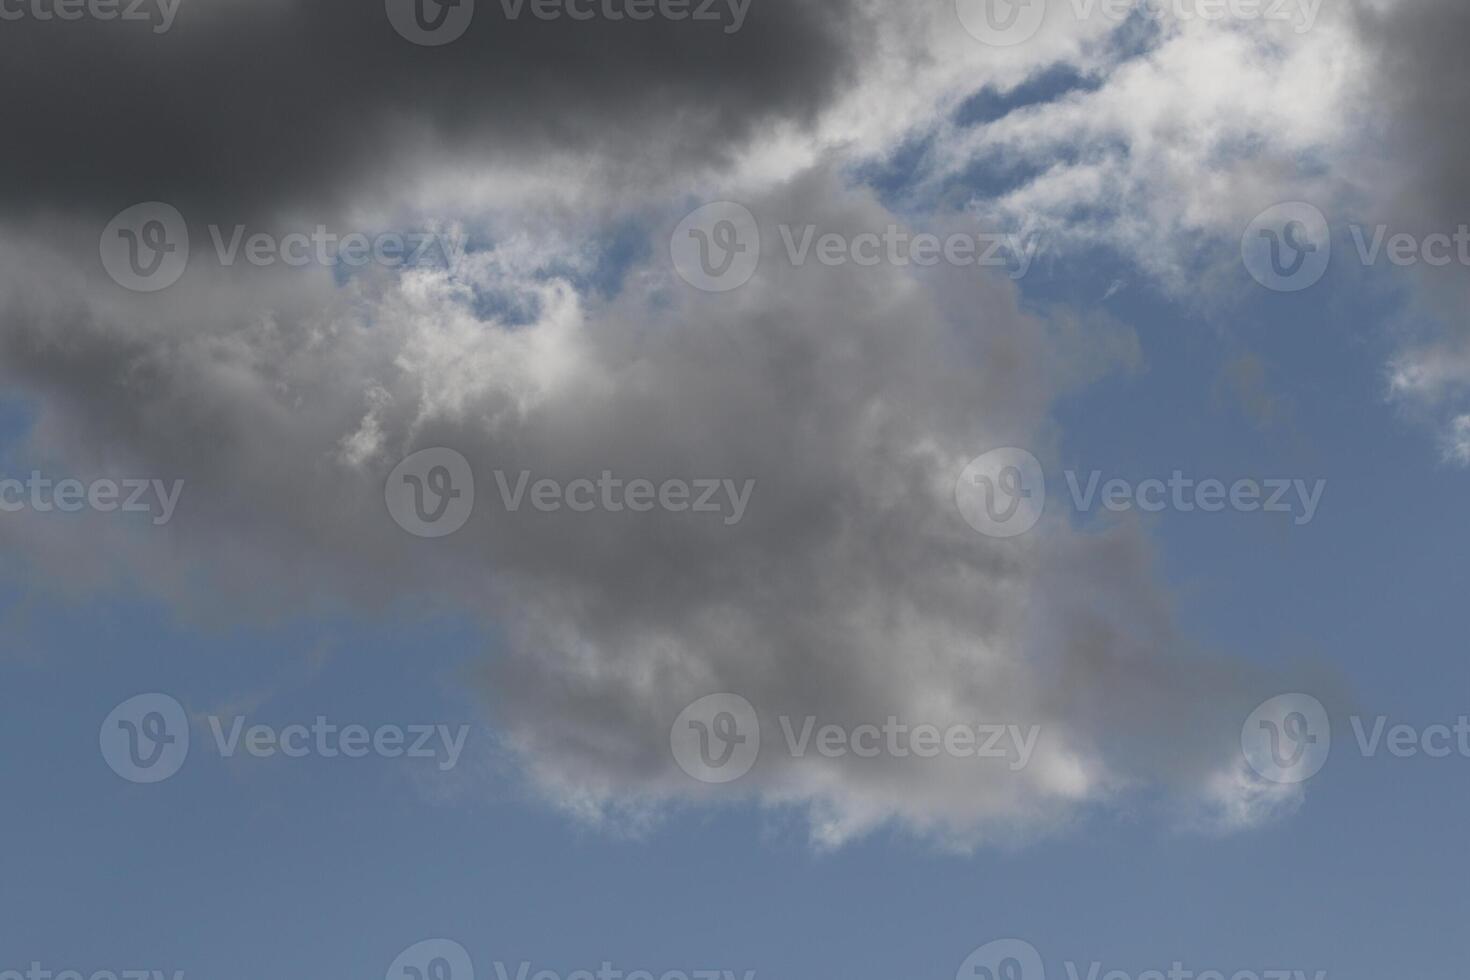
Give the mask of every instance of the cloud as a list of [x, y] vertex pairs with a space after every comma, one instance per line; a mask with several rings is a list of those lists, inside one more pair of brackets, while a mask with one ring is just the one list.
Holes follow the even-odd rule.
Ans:
[[528, 169], [551, 158], [586, 162], [612, 180], [656, 181], [679, 169], [718, 163], [754, 133], [784, 121], [804, 125], [835, 94], [863, 50], [849, 43], [861, 7], [800, 0], [755, 4], [734, 34], [717, 21], [538, 20], [529, 9], [510, 19], [496, 0], [482, 0], [467, 34], [449, 46], [430, 48], [413, 45], [393, 31], [383, 4], [332, 0], [254, 2], [184, 3], [168, 33], [121, 21], [8, 21], [0, 35], [0, 87], [34, 97], [9, 99], [0, 108], [0, 129], [9, 145], [26, 149], [0, 158], [0, 213], [89, 208], [108, 215], [138, 201], [161, 199], [219, 221], [255, 220], [284, 211], [329, 217], [364, 196], [390, 194], [450, 157], [499, 170]]
[[[1025, 50], [1033, 59], [1012, 64], [1021, 74], [988, 78], [993, 90], [1026, 96], [980, 123], [962, 116], [937, 117], [906, 193], [913, 201], [958, 195], [979, 219], [1006, 227], [1022, 225], [1045, 233], [1061, 263], [1097, 248], [1123, 256], [1175, 298], [1214, 318], [1240, 301], [1239, 237], [1256, 213], [1284, 201], [1303, 200], [1319, 205], [1345, 243], [1349, 224], [1415, 236], [1454, 235], [1470, 222], [1470, 187], [1462, 112], [1470, 82], [1461, 45], [1470, 11], [1452, 0], [1361, 0], [1323, 6], [1309, 31], [1269, 19], [1216, 21], [1159, 13], [1117, 25], [1099, 16], [1083, 22], [1058, 14]], [[1438, 430], [1443, 458], [1453, 464], [1465, 460], [1460, 422], [1470, 407], [1470, 337], [1462, 313], [1470, 286], [1470, 269], [1457, 260], [1442, 268], [1425, 263], [1371, 281], [1399, 286], [1399, 311], [1384, 331], [1396, 349], [1385, 368], [1387, 394], [1395, 403]], [[1049, 76], [1074, 80], [1046, 98], [1016, 83]], [[1335, 263], [1354, 260], [1346, 248]]]
[[[58, 79], [47, 113], [10, 102], [0, 123], [30, 145], [68, 118], [66, 138], [1, 163], [10, 193], [0, 247], [0, 377], [35, 409], [24, 456], [68, 475], [121, 472], [186, 482], [176, 517], [162, 529], [88, 513], [68, 522], [28, 512], [0, 527], [6, 549], [52, 580], [160, 595], [194, 616], [273, 617], [390, 606], [477, 616], [494, 642], [476, 684], [532, 785], [560, 808], [605, 825], [644, 828], [677, 806], [743, 802], [802, 814], [815, 844], [832, 847], [887, 826], [957, 850], [1054, 834], [1094, 810], [1155, 798], [1256, 814], [1259, 789], [1236, 781], [1240, 719], [1270, 690], [1265, 678], [1198, 649], [1177, 631], [1139, 527], [1080, 533], [1055, 514], [1016, 542], [982, 538], [955, 512], [954, 483], [968, 460], [998, 446], [1023, 446], [1056, 464], [1051, 410], [1059, 397], [1140, 357], [1126, 325], [1073, 310], [1023, 311], [1013, 282], [975, 269], [792, 265], [770, 254], [747, 286], [718, 296], [688, 289], [668, 266], [668, 236], [693, 199], [727, 195], [749, 205], [773, 246], [782, 220], [850, 235], [918, 221], [951, 227], [962, 214], [899, 216], [840, 174], [914, 132], [932, 132], [977, 84], [1018, 82], [1055, 57], [1091, 57], [1086, 29], [1044, 31], [1034, 50], [998, 55], [957, 34], [947, 6], [901, 17], [881, 4], [761, 6], [735, 38], [672, 27], [484, 22], [449, 49], [414, 49], [392, 34], [379, 12], [333, 3], [189, 8], [169, 36], [121, 41], [89, 24], [71, 42], [92, 53], [91, 86]], [[146, 297], [121, 291], [97, 266], [98, 213], [156, 195], [211, 215], [338, 209], [421, 226], [455, 224], [476, 244], [458, 266], [337, 271], [194, 262], [175, 287]], [[1099, 96], [1000, 121], [990, 135], [1019, 156], [1052, 153], [1061, 140], [1130, 140], [1138, 155], [1052, 173], [1015, 202], [1042, 213], [1103, 187], [1138, 202], [1149, 180], [1182, 195], [1193, 166], [1247, 131], [1228, 126], [1228, 91], [1188, 65], [1191, 50], [1217, 66], [1249, 61], [1262, 48], [1239, 38], [1190, 35], [1192, 44], [1125, 67]], [[908, 723], [1037, 725], [1036, 748], [1023, 769], [972, 759], [836, 759], [768, 753], [740, 783], [714, 788], [689, 779], [670, 758], [669, 726], [689, 701], [724, 690], [747, 697], [774, 738], [781, 716], [852, 726], [896, 716]], [[734, 526], [688, 514], [503, 512], [491, 472], [756, 481], [747, 515]], [[475, 516], [453, 537], [408, 537], [384, 512], [384, 480], [408, 453], [440, 445], [462, 452], [480, 475]], [[52, 42], [6, 34], [2, 76], [15, 88], [39, 79]], [[1151, 85], [1180, 73], [1212, 98], [1198, 125], [1168, 128], [1185, 95], [1157, 95]], [[1182, 224], [1218, 221], [1230, 181], [1187, 199]], [[1282, 73], [1269, 64], [1249, 79], [1254, 100]], [[969, 154], [968, 135], [940, 151]]]
[[[736, 690], [756, 704], [774, 734], [779, 714], [851, 725], [891, 716], [940, 726], [991, 721], [1041, 726], [1034, 757], [1021, 772], [973, 761], [771, 759], [728, 796], [806, 812], [814, 841], [831, 846], [889, 824], [955, 847], [1035, 838], [1141, 784], [1187, 793], [1202, 772], [1228, 765], [1249, 686], [1228, 665], [1185, 651], [1136, 530], [1080, 535], [1058, 518], [1021, 543], [984, 539], [962, 521], [953, 504], [954, 481], [968, 459], [1000, 444], [1048, 449], [1048, 406], [1079, 377], [1075, 326], [1059, 329], [1019, 310], [1013, 283], [972, 269], [836, 268], [769, 261], [743, 290], [721, 296], [691, 291], [657, 260], [634, 269], [617, 297], [596, 302], [555, 277], [524, 275], [525, 248], [473, 257], [459, 277], [444, 269], [271, 291], [276, 309], [263, 317], [249, 300], [285, 275], [273, 270], [219, 272], [138, 316], [112, 292], [89, 294], [60, 263], [30, 279], [26, 315], [6, 317], [5, 370], [41, 404], [33, 442], [75, 470], [121, 458], [137, 469], [187, 481], [178, 515], [166, 529], [131, 528], [126, 543], [91, 525], [7, 524], [12, 546], [66, 569], [80, 550], [122, 549], [129, 578], [185, 604], [223, 596], [235, 610], [419, 598], [484, 615], [507, 639], [479, 680], [498, 724], [538, 789], [569, 810], [604, 821], [655, 815], [672, 801], [718, 799], [671, 764], [668, 727], [685, 704], [707, 693]], [[688, 515], [500, 513], [488, 474], [494, 468], [570, 478], [614, 470], [624, 478], [714, 477], [757, 481], [747, 516], [734, 527]], [[443, 444], [475, 461], [483, 487], [475, 518], [453, 538], [425, 542], [405, 536], [383, 511], [382, 481], [401, 456]], [[750, 200], [757, 215], [803, 213], [827, 229], [851, 234], [899, 220], [870, 197], [820, 170]], [[476, 314], [475, 291], [510, 287], [535, 293], [535, 321], [512, 325]], [[1137, 350], [1106, 340], [1094, 350], [1126, 368]]]
[[1238, 236], [1257, 212], [1296, 195], [1325, 193], [1332, 185], [1323, 172], [1345, 148], [1339, 144], [1361, 96], [1366, 57], [1348, 18], [1325, 10], [1310, 32], [1298, 33], [1290, 23], [1266, 20], [1218, 21], [1163, 16], [1143, 22], [1150, 28], [1135, 47], [1120, 47], [1125, 31], [1103, 37], [1069, 63], [1080, 82], [1049, 99], [1019, 105], [986, 122], [950, 121], [938, 129], [912, 193], [922, 200], [958, 182], [965, 189], [973, 172], [999, 176], [967, 193], [971, 208], [988, 219], [1043, 229], [1063, 255], [1101, 248], [1132, 260], [1172, 295], [1220, 297], [1222, 273], [1238, 269]]
[[[1421, 240], [1428, 234], [1453, 235], [1470, 223], [1470, 162], [1462, 110], [1470, 90], [1470, 72], [1462, 46], [1470, 25], [1470, 11], [1461, 4], [1436, 0], [1424, 3], [1367, 3], [1362, 22], [1362, 43], [1371, 53], [1378, 102], [1365, 164], [1360, 167], [1355, 188], [1369, 223], [1385, 223], [1389, 234], [1408, 233]], [[1456, 261], [1441, 269], [1421, 262], [1405, 278], [1412, 288], [1409, 305], [1398, 325], [1400, 349], [1389, 366], [1389, 394], [1413, 412], [1431, 418], [1440, 428], [1446, 462], [1470, 465], [1470, 455], [1464, 451], [1463, 413], [1470, 404], [1470, 334], [1462, 313], [1470, 289], [1470, 268]]]

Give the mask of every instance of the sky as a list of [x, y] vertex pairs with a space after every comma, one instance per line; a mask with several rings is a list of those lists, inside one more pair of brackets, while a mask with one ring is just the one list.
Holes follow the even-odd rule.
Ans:
[[1454, 0], [1091, 3], [1081, 0], [595, 2], [190, 0], [123, 5], [1, 1], [0, 120], [10, 151], [0, 156], [0, 728], [5, 746], [0, 833], [0, 980], [776, 980], [1445, 980], [1463, 974], [1470, 711], [1460, 505], [1470, 489], [1470, 213], [1462, 120], [1470, 12]]

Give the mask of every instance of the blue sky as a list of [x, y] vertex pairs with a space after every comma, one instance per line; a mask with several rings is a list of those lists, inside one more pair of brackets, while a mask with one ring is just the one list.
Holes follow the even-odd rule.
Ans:
[[[1372, 154], [1372, 123], [1332, 136], [1362, 93], [1341, 63], [1376, 65], [1359, 4], [1295, 38], [1172, 20], [1157, 30], [1050, 19], [1026, 42], [1001, 48], [960, 32], [944, 9], [863, 22], [894, 44], [816, 64], [856, 36], [793, 24], [824, 80], [807, 116], [768, 91], [741, 93], [711, 160], [691, 161], [698, 123], [672, 108], [657, 128], [610, 114], [595, 149], [524, 129], [517, 108], [484, 108], [483, 129], [443, 139], [345, 171], [330, 194], [304, 176], [278, 177], [265, 210], [235, 186], [179, 186], [194, 246], [185, 278], [155, 293], [128, 292], [88, 211], [42, 222], [0, 210], [6, 396], [0, 403], [0, 477], [184, 479], [179, 516], [0, 512], [0, 734], [7, 746], [0, 825], [0, 972], [147, 970], [213, 980], [379, 978], [415, 943], [452, 939], [473, 959], [473, 980], [585, 970], [858, 980], [949, 980], [973, 950], [998, 939], [1030, 942], [1046, 971], [989, 980], [1141, 980], [1151, 971], [1360, 980], [1448, 980], [1464, 972], [1466, 756], [1362, 754], [1350, 718], [1425, 729], [1469, 716], [1462, 602], [1470, 472], [1456, 456], [1456, 277], [1355, 261], [1348, 221], [1451, 231], [1461, 218], [1416, 184], [1414, 149]], [[319, 205], [341, 228], [454, 227], [471, 245], [455, 267], [283, 270], [212, 265], [200, 216], [240, 212], [277, 231]], [[1026, 771], [781, 758], [776, 715], [806, 711], [826, 720], [1036, 721], [1043, 748]], [[791, 264], [775, 230], [787, 222], [840, 232], [1029, 228], [1045, 251], [1018, 281], [989, 270]], [[700, 522], [700, 514], [494, 510], [497, 466], [558, 478], [755, 479], [748, 520]], [[1079, 513], [1063, 475], [1112, 479], [1301, 480], [1324, 488], [1310, 522], [1262, 512]], [[277, 731], [321, 717], [370, 729], [431, 725], [464, 732], [456, 758], [221, 757], [210, 722], [242, 716]], [[1013, 542], [967, 524], [952, 490], [964, 462], [1009, 445], [1036, 454], [1046, 472], [1045, 522]], [[1312, 201], [1327, 214], [1334, 255], [1321, 282], [1278, 293], [1253, 280], [1238, 245], [1253, 215], [1283, 201]], [[1311, 694], [1331, 715], [1330, 757], [1308, 780], [1268, 786], [1237, 746], [1250, 709], [1277, 694]], [[724, 787], [682, 774], [675, 714], [696, 697], [728, 691], [758, 706], [763, 753], [752, 773]], [[120, 703], [159, 692], [188, 713], [188, 760], [161, 783], [130, 782], [98, 745]], [[754, 228], [763, 250], [737, 284], [690, 272], [680, 234], [705, 201]], [[424, 450], [468, 461], [475, 503], [439, 538], [392, 480]], [[1407, 79], [1383, 75], [1373, 111], [1386, 111]], [[526, 159], [489, 150], [481, 136], [525, 141]], [[752, 45], [772, 41], [755, 0]]]

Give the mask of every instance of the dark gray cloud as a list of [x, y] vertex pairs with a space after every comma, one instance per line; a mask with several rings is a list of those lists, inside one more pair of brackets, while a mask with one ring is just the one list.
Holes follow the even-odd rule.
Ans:
[[[1366, 238], [1381, 224], [1389, 236], [1407, 232], [1421, 242], [1429, 235], [1455, 235], [1470, 223], [1470, 129], [1465, 122], [1466, 106], [1470, 104], [1470, 59], [1465, 56], [1470, 32], [1470, 7], [1455, 0], [1417, 0], [1386, 5], [1363, 4], [1358, 17], [1359, 34], [1372, 79], [1372, 103], [1364, 107], [1361, 154], [1368, 162], [1355, 174], [1353, 201], [1367, 225]], [[1470, 329], [1463, 314], [1470, 295], [1470, 270], [1459, 260], [1440, 267], [1421, 261], [1405, 274], [1414, 288], [1408, 314], [1395, 323], [1398, 349], [1389, 367], [1389, 386], [1401, 406], [1438, 428], [1443, 458], [1460, 465], [1470, 465], [1470, 352]]]
[[479, 0], [469, 32], [447, 47], [417, 47], [395, 33], [382, 3], [347, 0], [184, 0], [168, 33], [155, 34], [147, 24], [121, 21], [0, 21], [0, 130], [10, 151], [0, 155], [0, 205], [9, 209], [94, 207], [106, 215], [139, 200], [160, 199], [223, 221], [245, 220], [268, 208], [295, 207], [322, 213], [351, 194], [378, 191], [426, 160], [460, 159], [468, 165], [527, 164], [550, 152], [585, 154], [590, 169], [641, 171], [640, 180], [666, 180], [683, 166], [719, 162], [730, 148], [779, 121], [805, 123], [841, 86], [861, 53], [864, 30], [855, 3], [808, 0], [756, 0], [734, 34], [718, 21], [539, 20], [527, 9], [508, 21], [498, 0]]
[[1375, 75], [1376, 116], [1363, 121], [1379, 129], [1378, 151], [1392, 157], [1394, 168], [1379, 177], [1387, 180], [1389, 200], [1400, 221], [1411, 224], [1470, 221], [1470, 128], [1465, 125], [1466, 106], [1470, 104], [1470, 58], [1466, 58], [1466, 43], [1470, 36], [1470, 7], [1455, 0], [1420, 0], [1361, 10], [1358, 20], [1360, 35]]

